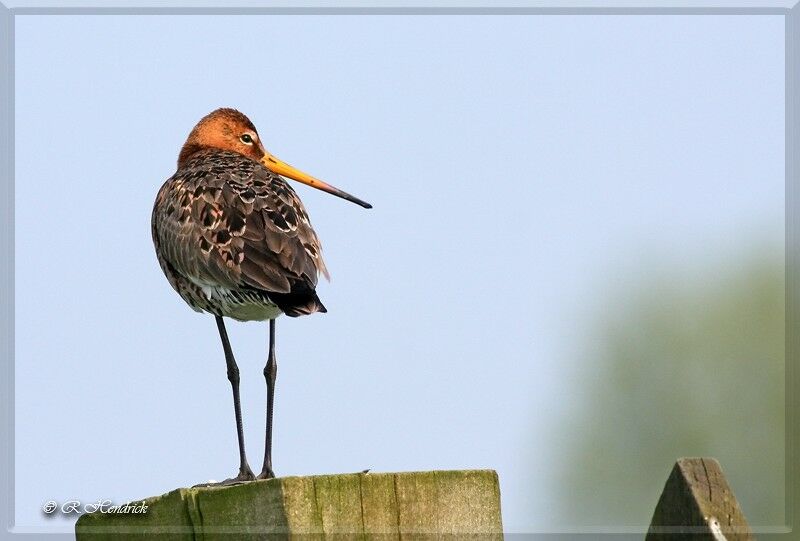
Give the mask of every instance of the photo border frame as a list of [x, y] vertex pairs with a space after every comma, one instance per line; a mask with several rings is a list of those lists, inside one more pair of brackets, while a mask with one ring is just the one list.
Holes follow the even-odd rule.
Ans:
[[[800, 539], [794, 526], [800, 514], [797, 451], [800, 440], [800, 417], [797, 413], [800, 382], [798, 359], [800, 352], [800, 229], [798, 161], [800, 148], [800, 0], [527, 0], [498, 2], [482, 1], [397, 1], [317, 0], [284, 1], [248, 0], [224, 4], [224, 0], [133, 0], [121, 1], [83, 0], [0, 0], [0, 34], [3, 38], [0, 53], [0, 69], [5, 76], [0, 88], [0, 124], [7, 129], [0, 130], [0, 164], [4, 164], [4, 173], [0, 179], [0, 252], [7, 257], [0, 258], [0, 376], [0, 425], [5, 443], [2, 447], [3, 466], [0, 470], [0, 518], [3, 536], [14, 534], [14, 308], [14, 131], [15, 16], [20, 15], [191, 15], [338, 14], [427, 15], [450, 14], [489, 15], [600, 15], [783, 15], [785, 19], [785, 276], [786, 283], [785, 404], [785, 475], [785, 526], [776, 530], [756, 531], [760, 539]], [[640, 539], [643, 533], [588, 529], [533, 534], [537, 537]], [[43, 535], [72, 535], [53, 533]]]

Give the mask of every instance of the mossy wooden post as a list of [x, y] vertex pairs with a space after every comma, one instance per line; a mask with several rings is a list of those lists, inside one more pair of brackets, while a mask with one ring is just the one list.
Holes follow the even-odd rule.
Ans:
[[667, 481], [655, 511], [645, 541], [699, 541], [703, 540], [752, 541], [754, 537], [733, 493], [727, 482], [717, 461], [712, 458], [681, 458], [675, 465]]
[[477, 535], [482, 539], [502, 539], [498, 475], [492, 470], [467, 470], [399, 473], [370, 473], [281, 478], [227, 487], [177, 489], [167, 494], [144, 500], [148, 507], [147, 514], [92, 514], [81, 516], [76, 525], [76, 539], [144, 539], [159, 533], [158, 539], [191, 540], [238, 539], [262, 539], [280, 537], [324, 538], [344, 535], [362, 538], [394, 539], [442, 534]]

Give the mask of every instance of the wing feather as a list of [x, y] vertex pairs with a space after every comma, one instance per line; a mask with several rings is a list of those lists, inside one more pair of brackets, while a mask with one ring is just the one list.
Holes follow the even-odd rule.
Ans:
[[299, 198], [287, 182], [258, 163], [237, 154], [221, 151], [209, 151], [189, 160], [159, 191], [153, 213], [153, 238], [163, 258], [174, 268], [196, 284], [231, 288], [246, 286], [272, 293], [287, 293], [314, 290], [320, 273], [327, 275], [320, 244]]

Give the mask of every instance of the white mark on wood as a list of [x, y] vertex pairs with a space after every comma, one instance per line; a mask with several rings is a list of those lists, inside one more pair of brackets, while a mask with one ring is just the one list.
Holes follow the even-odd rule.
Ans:
[[706, 520], [715, 541], [727, 541], [727, 540], [721, 529], [720, 523], [717, 518], [712, 516]]

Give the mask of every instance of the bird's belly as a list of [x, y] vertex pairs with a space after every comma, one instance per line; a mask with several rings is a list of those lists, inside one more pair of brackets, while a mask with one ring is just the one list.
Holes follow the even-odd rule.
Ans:
[[231, 303], [221, 307], [222, 315], [241, 321], [263, 321], [276, 318], [283, 313], [277, 306], [271, 303], [249, 303], [235, 304]]
[[250, 290], [233, 290], [217, 286], [202, 285], [200, 288], [206, 304], [209, 308], [203, 308], [214, 313], [241, 321], [262, 321], [276, 318], [283, 313], [279, 307], [273, 303], [261, 292]]

